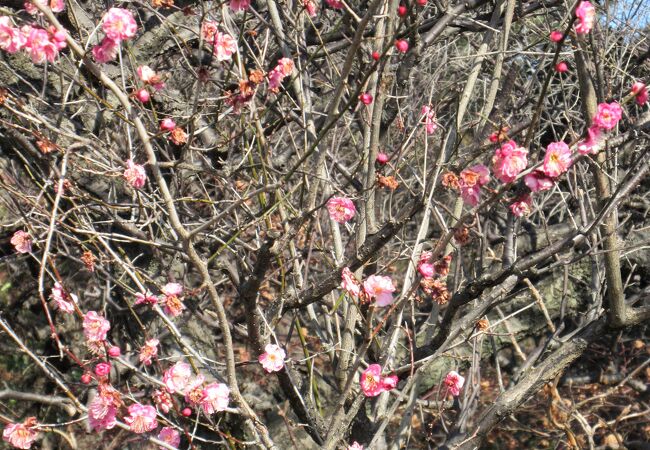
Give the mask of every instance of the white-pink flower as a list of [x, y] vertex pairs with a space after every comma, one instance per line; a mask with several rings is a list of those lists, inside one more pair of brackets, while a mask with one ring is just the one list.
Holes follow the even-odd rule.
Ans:
[[235, 39], [231, 36], [229, 34], [218, 31], [217, 24], [212, 21], [207, 21], [203, 23], [202, 30], [203, 37], [207, 43], [213, 46], [213, 53], [218, 61], [223, 61], [230, 60], [232, 56], [237, 50], [237, 44]]
[[213, 414], [213, 413], [226, 410], [228, 407], [230, 390], [226, 384], [213, 382], [207, 385], [203, 390], [203, 394], [200, 402], [200, 406], [207, 415]]
[[273, 92], [278, 92], [282, 82], [285, 78], [291, 74], [294, 68], [294, 62], [289, 58], [281, 58], [275, 68], [270, 71], [267, 76], [268, 81], [269, 85], [269, 89]]
[[94, 311], [90, 311], [84, 315], [83, 324], [84, 334], [87, 340], [92, 341], [105, 341], [107, 334], [111, 327], [110, 322], [96, 312]]
[[562, 142], [552, 142], [547, 147], [542, 170], [545, 175], [551, 178], [555, 178], [566, 172], [570, 166], [572, 162], [570, 149], [566, 143]]
[[576, 16], [578, 20], [578, 23], [576, 23], [575, 28], [577, 34], [586, 34], [590, 32], [593, 27], [596, 12], [594, 6], [588, 1], [581, 1], [576, 10]]
[[64, 0], [50, 0], [48, 5], [48, 0], [28, 0], [24, 2], [24, 7], [27, 12], [32, 15], [41, 14], [34, 4], [36, 2], [44, 6], [49, 6], [52, 12], [56, 13], [61, 12], [65, 9], [65, 5]]
[[68, 294], [63, 288], [59, 282], [55, 282], [54, 286], [51, 292], [50, 297], [54, 302], [56, 308], [63, 312], [68, 313], [74, 313], [74, 303], [78, 303], [78, 297], [74, 294]]
[[475, 206], [479, 203], [481, 191], [481, 187], [489, 182], [490, 176], [488, 168], [481, 164], [479, 164], [466, 169], [460, 172], [459, 183], [462, 198], [465, 203]]
[[529, 189], [533, 192], [545, 191], [553, 187], [554, 183], [553, 179], [548, 177], [542, 170], [537, 169], [524, 176], [524, 182]]
[[[180, 444], [180, 435], [178, 431], [170, 427], [163, 427], [159, 433], [157, 437], [160, 440], [173, 447], [178, 447]], [[162, 450], [166, 450], [166, 447], [158, 446]]]
[[11, 236], [10, 242], [18, 253], [30, 253], [32, 250], [32, 243], [31, 236], [26, 232], [22, 230], [18, 230]]
[[389, 391], [393, 389], [397, 386], [398, 379], [396, 375], [384, 377], [381, 375], [382, 369], [379, 364], [372, 364], [364, 371], [363, 371], [360, 377], [360, 386], [363, 392], [366, 397], [373, 397], [377, 396], [383, 392]]
[[129, 406], [128, 411], [129, 415], [124, 418], [124, 422], [130, 426], [131, 431], [138, 434], [148, 432], [156, 429], [158, 425], [156, 417], [156, 411], [154, 407], [149, 405], [142, 405], [137, 403]]
[[364, 447], [356, 441], [355, 440], [352, 444], [347, 447], [347, 450], [364, 450]]
[[11, 423], [7, 424], [3, 431], [3, 440], [15, 447], [21, 449], [30, 449], [35, 440], [37, 439], [38, 435], [36, 428], [37, 423], [35, 417], [29, 417], [22, 423]]
[[178, 283], [167, 283], [162, 289], [163, 294], [167, 296], [180, 296], [183, 292], [184, 289], [182, 285]]
[[29, 27], [22, 30], [26, 37], [24, 49], [27, 50], [32, 60], [36, 64], [40, 64], [46, 61], [51, 62], [55, 62], [59, 49], [56, 42], [52, 41], [49, 33], [44, 29], [33, 27]]
[[520, 197], [514, 202], [509, 207], [512, 213], [517, 217], [521, 217], [529, 215], [531, 213], [532, 201], [531, 195], [527, 194]]
[[184, 392], [185, 389], [192, 375], [191, 368], [189, 364], [181, 362], [177, 362], [164, 373], [163, 377], [163, 381], [169, 393]]
[[343, 197], [333, 197], [328, 200], [327, 205], [328, 212], [331, 219], [339, 223], [344, 223], [350, 220], [355, 216], [356, 212], [356, 208], [354, 204], [350, 199]]
[[458, 396], [464, 384], [465, 380], [458, 372], [454, 371], [450, 371], [446, 376], [444, 380], [444, 385], [448, 387], [450, 393], [454, 396]]
[[136, 296], [136, 300], [134, 304], [135, 305], [143, 304], [147, 304], [154, 305], [158, 303], [158, 297], [154, 295], [154, 294], [147, 290], [146, 293], [137, 293]]
[[376, 305], [382, 307], [390, 305], [393, 301], [393, 293], [396, 289], [390, 277], [387, 276], [371, 275], [364, 281], [363, 285], [365, 293], [371, 298], [374, 298]]
[[527, 164], [527, 156], [528, 152], [525, 148], [517, 146], [516, 142], [511, 140], [503, 144], [500, 148], [496, 150], [492, 160], [494, 173], [495, 177], [504, 183], [510, 183], [515, 180], [518, 174], [526, 168]]
[[265, 347], [265, 352], [261, 354], [258, 358], [264, 369], [268, 373], [280, 371], [284, 366], [284, 361], [286, 354], [284, 350], [280, 347], [274, 344], [267, 344]]
[[577, 148], [578, 153], [582, 155], [593, 154], [597, 154], [600, 149], [600, 145], [602, 140], [602, 137], [600, 129], [597, 125], [593, 125], [588, 128], [587, 134], [587, 138], [582, 140], [578, 143]]
[[100, 63], [106, 63], [115, 59], [117, 55], [118, 50], [119, 42], [111, 39], [106, 36], [102, 41], [100, 45], [97, 45], [92, 48], [92, 53], [95, 60]]
[[102, 28], [106, 36], [106, 37], [116, 42], [133, 38], [137, 32], [137, 25], [133, 15], [129, 10], [122, 8], [111, 8], [104, 14]]
[[145, 185], [147, 178], [146, 172], [144, 166], [135, 163], [130, 159], [126, 161], [127, 167], [124, 172], [123, 175], [125, 179], [129, 185], [136, 189], [141, 189]]
[[1, 49], [10, 53], [14, 53], [22, 49], [25, 45], [27, 41], [26, 36], [19, 28], [13, 26], [10, 18], [6, 16], [0, 16], [0, 49]]
[[88, 407], [88, 420], [92, 429], [96, 431], [100, 431], [114, 428], [117, 423], [116, 419], [117, 409], [115, 403], [111, 397], [99, 393], [91, 402]]
[[622, 117], [622, 108], [616, 101], [609, 103], [602, 103], [598, 104], [596, 116], [592, 120], [593, 124], [597, 126], [601, 129], [609, 131], [615, 127]]
[[145, 344], [141, 348], [139, 354], [139, 358], [140, 362], [147, 366], [151, 365], [153, 358], [157, 357], [158, 351], [159, 340], [154, 338], [145, 341]]
[[169, 118], [164, 118], [160, 123], [160, 129], [163, 131], [172, 131], [175, 127], [176, 129], [176, 123], [173, 119]]
[[420, 256], [417, 268], [419, 273], [425, 278], [431, 278], [435, 273], [435, 269], [433, 264], [431, 261], [432, 255], [432, 251], [423, 251]]

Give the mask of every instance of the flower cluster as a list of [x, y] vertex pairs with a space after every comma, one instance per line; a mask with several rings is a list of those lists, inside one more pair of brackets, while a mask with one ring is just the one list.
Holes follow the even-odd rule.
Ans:
[[479, 203], [482, 185], [483, 186], [488, 183], [490, 179], [489, 169], [486, 166], [479, 164], [463, 170], [460, 174], [458, 184], [463, 201], [471, 206], [475, 206]]
[[120, 43], [131, 39], [137, 34], [137, 25], [134, 16], [129, 10], [122, 8], [111, 8], [104, 14], [102, 28], [105, 36], [101, 43], [93, 47], [92, 53], [96, 61], [100, 63], [105, 63], [115, 59]]
[[448, 275], [452, 255], [450, 254], [435, 262], [431, 261], [433, 255], [431, 251], [423, 251], [420, 256], [417, 269], [423, 278], [420, 282], [420, 285], [425, 292], [432, 297], [433, 301], [443, 305], [449, 301], [449, 294], [446, 283], [443, 279]]
[[24, 7], [27, 12], [32, 15], [35, 15], [40, 13], [39, 9], [33, 3], [37, 3], [43, 6], [49, 6], [49, 7], [53, 13], [63, 12], [65, 8], [65, 4], [64, 0], [46, 0], [29, 0], [24, 2]]
[[157, 357], [158, 351], [159, 340], [154, 338], [145, 341], [145, 344], [140, 348], [139, 357], [140, 362], [147, 366], [151, 365], [152, 359]]
[[350, 296], [358, 298], [365, 301], [374, 299], [376, 306], [384, 307], [393, 303], [393, 293], [396, 289], [390, 277], [377, 275], [370, 275], [362, 284], [346, 266], [342, 271], [342, 277], [341, 288], [347, 292]]
[[385, 377], [381, 375], [382, 369], [379, 364], [372, 364], [361, 374], [360, 381], [360, 386], [363, 392], [366, 397], [374, 397], [379, 395], [383, 392], [389, 391], [393, 389], [397, 386], [398, 378], [396, 375], [390, 375]]
[[292, 60], [288, 58], [281, 58], [276, 66], [269, 72], [267, 76], [269, 88], [272, 92], [278, 92], [282, 82], [286, 77], [290, 76], [294, 69], [294, 64]]
[[[175, 393], [182, 394], [187, 402], [193, 405], [199, 405], [206, 414], [212, 414], [219, 411], [223, 411], [227, 409], [229, 402], [229, 389], [225, 384], [213, 382], [203, 387], [204, 378], [201, 374], [193, 378], [189, 364], [181, 362], [177, 362], [164, 373], [163, 378], [167, 393], [171, 394]], [[162, 399], [171, 406], [171, 398], [167, 399], [160, 391], [154, 397], [160, 406]], [[165, 409], [169, 410], [169, 406]]]
[[47, 61], [53, 63], [57, 58], [60, 50], [66, 47], [66, 33], [62, 31], [58, 31], [52, 26], [47, 29], [26, 25], [20, 28], [14, 26], [10, 18], [6, 16], [0, 16], [0, 49], [10, 53], [14, 53], [23, 50], [27, 53], [35, 64], [41, 64]]
[[235, 39], [227, 33], [223, 33], [219, 31], [216, 22], [212, 21], [203, 22], [202, 31], [203, 40], [212, 46], [213, 54], [218, 61], [227, 61], [231, 59], [233, 54], [237, 52], [237, 44]]

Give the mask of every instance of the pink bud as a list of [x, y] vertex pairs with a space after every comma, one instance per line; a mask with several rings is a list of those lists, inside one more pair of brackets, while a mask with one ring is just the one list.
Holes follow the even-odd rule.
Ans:
[[90, 373], [86, 372], [82, 374], [81, 379], [80, 379], [83, 384], [89, 384], [91, 381], [91, 377]]
[[379, 164], [383, 165], [387, 163], [389, 160], [389, 159], [388, 155], [382, 152], [381, 152], [377, 154], [376, 160]]
[[109, 356], [114, 357], [119, 357], [121, 354], [121, 350], [120, 348], [116, 346], [113, 346], [109, 348], [108, 351]]
[[373, 60], [377, 61], [380, 59], [380, 55], [379, 52], [375, 51], [374, 52], [373, 50], [372, 55]]
[[555, 30], [551, 32], [549, 37], [551, 41], [557, 43], [561, 41], [563, 39], [564, 35], [559, 31]]
[[174, 120], [170, 118], [166, 118], [161, 121], [160, 125], [160, 129], [164, 131], [172, 131], [175, 127], [176, 129], [176, 124]]
[[400, 52], [403, 53], [407, 52], [409, 48], [409, 42], [403, 39], [400, 39], [395, 42], [396, 49]]
[[181, 412], [182, 415], [186, 417], [187, 417], [191, 416], [192, 412], [192, 410], [190, 408], [186, 407]]
[[149, 93], [146, 89], [142, 88], [135, 93], [136, 97], [140, 102], [145, 103], [149, 101], [150, 99], [150, 95]]
[[427, 2], [427, 0], [416, 0], [416, 2], [418, 5], [423, 7], [426, 6]]
[[632, 85], [631, 92], [634, 95], [640, 95], [638, 94], [645, 90], [646, 86], [643, 82], [636, 82]]
[[101, 362], [103, 363], [98, 363], [95, 367], [94, 371], [95, 373], [98, 377], [104, 377], [108, 375], [110, 373], [111, 367], [109, 363]]
[[568, 70], [568, 66], [563, 60], [555, 65], [555, 71], [561, 73], [567, 72]]
[[399, 17], [403, 17], [407, 15], [408, 10], [406, 6], [404, 5], [400, 5], [398, 8], [398, 9], [397, 13]]
[[371, 104], [373, 100], [373, 96], [369, 93], [368, 92], [364, 93], [359, 96], [359, 100], [364, 104], [367, 105]]

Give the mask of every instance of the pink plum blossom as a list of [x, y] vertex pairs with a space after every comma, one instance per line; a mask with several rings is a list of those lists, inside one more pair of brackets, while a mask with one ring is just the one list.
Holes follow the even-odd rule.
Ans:
[[421, 109], [421, 117], [423, 117], [425, 128], [427, 134], [433, 134], [438, 127], [435, 111], [428, 105], [424, 105]]
[[510, 183], [514, 181], [519, 173], [523, 171], [527, 165], [527, 158], [528, 150], [518, 146], [515, 141], [511, 140], [504, 143], [500, 148], [495, 151], [492, 161], [495, 177], [504, 183]]
[[396, 289], [390, 277], [387, 276], [371, 275], [364, 281], [363, 285], [365, 293], [371, 298], [375, 298], [376, 305], [382, 307], [390, 305], [393, 301], [393, 293]]
[[47, 0], [28, 0], [24, 2], [24, 7], [27, 12], [32, 15], [40, 14], [40, 12], [34, 3], [38, 3], [43, 6], [49, 6], [52, 12], [56, 13], [61, 12], [65, 9], [65, 5], [64, 0], [49, 0], [49, 5]]
[[[173, 428], [169, 427], [163, 427], [159, 433], [157, 437], [160, 440], [173, 447], [177, 448], [180, 444], [180, 435], [178, 431]], [[160, 450], [165, 450], [165, 447], [159, 446]]]
[[0, 49], [1, 49], [10, 53], [15, 53], [23, 48], [27, 41], [25, 34], [18, 28], [13, 26], [10, 17], [4, 16], [0, 16]]
[[528, 194], [520, 197], [514, 202], [509, 207], [514, 216], [519, 217], [527, 216], [531, 213], [532, 201], [532, 197]]
[[90, 426], [96, 431], [111, 429], [117, 424], [116, 418], [117, 410], [117, 406], [111, 396], [103, 395], [100, 390], [100, 394], [95, 397], [88, 406], [88, 418]]
[[111, 8], [103, 15], [103, 21], [102, 28], [107, 38], [117, 42], [133, 38], [137, 32], [137, 25], [133, 15], [129, 10], [121, 8]]
[[136, 300], [134, 304], [135, 305], [143, 304], [147, 304], [154, 305], [158, 303], [158, 297], [154, 295], [150, 291], [146, 291], [146, 293], [137, 293], [136, 296]]
[[119, 42], [111, 39], [106, 36], [102, 41], [100, 45], [97, 45], [92, 48], [92, 54], [95, 60], [99, 63], [106, 63], [115, 59], [117, 55], [118, 50]]
[[352, 444], [347, 447], [347, 450], [364, 450], [364, 447], [356, 441], [355, 440]]
[[305, 9], [305, 10], [310, 17], [315, 17], [317, 14], [318, 7], [316, 2], [313, 0], [302, 0], [303, 5]]
[[555, 178], [566, 172], [572, 163], [571, 155], [571, 151], [567, 144], [563, 142], [556, 142], [548, 144], [542, 168], [545, 175], [551, 178]]
[[213, 46], [213, 53], [217, 60], [218, 61], [226, 61], [231, 59], [233, 54], [237, 52], [237, 44], [235, 39], [231, 36], [229, 34], [218, 31], [216, 23], [212, 21], [206, 21], [203, 25], [202, 31], [205, 41]]
[[459, 181], [459, 185], [463, 201], [473, 206], [477, 205], [480, 199], [481, 187], [489, 182], [490, 177], [488, 168], [481, 164], [463, 170], [460, 174]]
[[162, 291], [164, 295], [161, 301], [163, 304], [165, 313], [172, 317], [176, 317], [182, 313], [182, 311], [186, 309], [180, 297], [183, 291], [183, 286], [178, 283], [168, 283], [163, 287]]
[[450, 393], [454, 396], [458, 396], [464, 384], [465, 380], [458, 372], [454, 371], [450, 371], [446, 376], [444, 380], [444, 385], [448, 388]]
[[35, 440], [37, 439], [38, 435], [36, 428], [37, 423], [35, 417], [29, 417], [22, 423], [11, 423], [7, 424], [3, 431], [3, 440], [7, 442], [16, 448], [23, 449], [30, 449]]
[[231, 10], [236, 12], [239, 11], [243, 11], [249, 8], [250, 6], [251, 1], [249, 0], [230, 0], [230, 1], [229, 5]]
[[339, 0], [325, 0], [328, 6], [334, 9], [343, 9], [344, 7], [343, 3]]
[[552, 188], [554, 184], [553, 179], [548, 177], [542, 170], [537, 169], [532, 172], [528, 174], [524, 177], [524, 182], [529, 189], [533, 192], [538, 192], [547, 190]]
[[648, 90], [646, 85], [642, 82], [635, 82], [631, 89], [631, 94], [634, 95], [636, 101], [639, 106], [643, 106], [648, 100]]
[[124, 172], [123, 176], [130, 186], [136, 189], [141, 189], [145, 185], [147, 178], [146, 172], [144, 166], [135, 163], [130, 159], [126, 161], [127, 167]]
[[597, 154], [600, 148], [600, 143], [602, 139], [600, 128], [596, 125], [593, 125], [587, 129], [587, 137], [579, 142], [578, 141], [577, 149], [578, 153], [584, 155], [591, 154]]
[[434, 265], [431, 261], [432, 255], [432, 251], [423, 251], [420, 256], [417, 268], [419, 273], [425, 278], [430, 278], [434, 275], [435, 271]]
[[379, 364], [372, 364], [361, 374], [360, 381], [360, 385], [363, 392], [366, 397], [373, 397], [377, 396], [383, 392], [389, 391], [396, 387], [398, 381], [397, 376], [394, 375], [386, 377], [382, 377], [381, 373], [382, 369]]
[[148, 66], [144, 65], [140, 66], [136, 69], [139, 79], [145, 83], [152, 83], [158, 81], [159, 78], [155, 71]]
[[26, 232], [21, 230], [17, 230], [11, 237], [10, 242], [18, 253], [30, 253], [32, 250], [32, 243], [31, 236]]
[[160, 129], [163, 131], [172, 131], [175, 127], [176, 129], [176, 124], [174, 120], [170, 118], [164, 118], [160, 123]]
[[260, 355], [258, 359], [265, 371], [269, 373], [274, 372], [280, 371], [284, 366], [284, 361], [286, 354], [284, 350], [280, 347], [274, 344], [267, 344], [265, 347], [265, 352]]
[[173, 406], [173, 402], [171, 397], [168, 392], [164, 390], [156, 389], [152, 395], [153, 400], [161, 411], [166, 414], [171, 410]]
[[575, 13], [578, 20], [578, 22], [575, 26], [575, 30], [577, 34], [588, 34], [593, 27], [596, 12], [594, 6], [588, 1], [581, 1], [577, 8]]
[[196, 405], [199, 404], [203, 396], [203, 385], [205, 381], [205, 377], [199, 374], [199, 375], [190, 380], [184, 390], [184, 397], [186, 402], [192, 405]]
[[74, 304], [78, 302], [78, 297], [74, 294], [70, 294], [64, 290], [59, 282], [55, 282], [50, 295], [50, 299], [53, 300], [55, 307], [62, 312], [70, 314], [74, 312]]
[[329, 213], [330, 219], [339, 223], [344, 223], [350, 220], [355, 216], [356, 212], [356, 208], [354, 204], [350, 199], [343, 197], [333, 197], [328, 200], [327, 204], [327, 208]]
[[362, 291], [360, 283], [350, 269], [346, 267], [342, 271], [342, 279], [341, 288], [347, 292], [351, 296], [355, 297], [359, 297]]
[[107, 334], [111, 327], [110, 322], [96, 312], [94, 311], [89, 311], [84, 316], [83, 323], [82, 325], [86, 339], [90, 341], [105, 341]]
[[149, 405], [143, 405], [136, 403], [137, 404], [130, 405], [128, 409], [128, 416], [124, 417], [124, 422], [130, 426], [131, 431], [139, 434], [151, 431], [157, 428], [158, 424], [156, 417], [156, 411], [154, 407]]
[[52, 41], [49, 33], [44, 29], [33, 27], [29, 27], [29, 29], [24, 30], [26, 37], [26, 42], [23, 48], [28, 51], [30, 57], [35, 64], [40, 64], [46, 61], [53, 63], [57, 58], [59, 49], [56, 43]]
[[275, 68], [270, 71], [267, 75], [267, 79], [269, 84], [269, 89], [273, 92], [278, 92], [282, 82], [288, 76], [290, 76], [294, 68], [294, 64], [292, 60], [288, 58], [281, 58]]
[[207, 415], [213, 414], [213, 413], [226, 410], [228, 407], [230, 390], [226, 384], [214, 382], [207, 385], [202, 392], [202, 397], [200, 401], [200, 406]]
[[615, 127], [622, 117], [622, 109], [616, 101], [609, 103], [602, 103], [598, 104], [598, 110], [596, 116], [592, 119], [593, 124], [604, 130], [610, 130]]
[[154, 338], [145, 341], [145, 345], [140, 348], [139, 357], [140, 362], [147, 366], [151, 365], [152, 359], [157, 357], [158, 351], [159, 340]]
[[181, 362], [177, 362], [164, 373], [163, 377], [163, 381], [169, 393], [182, 392], [184, 391], [189, 381], [192, 374], [191, 369], [189, 364]]

